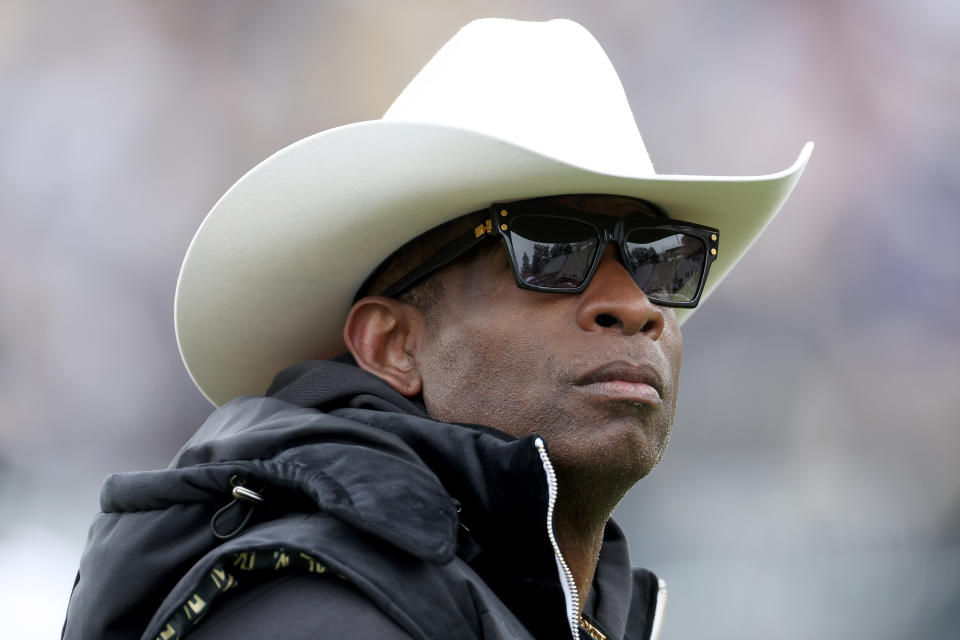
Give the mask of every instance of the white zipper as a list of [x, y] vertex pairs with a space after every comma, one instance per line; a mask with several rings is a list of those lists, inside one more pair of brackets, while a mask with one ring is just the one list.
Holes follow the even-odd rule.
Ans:
[[[557, 484], [555, 471], [547, 453], [544, 442], [541, 438], [537, 438], [535, 442], [547, 477], [548, 487], [547, 532], [553, 549], [567, 608], [568, 621], [573, 639], [577, 640], [579, 636], [578, 630], [579, 612], [579, 596], [573, 575], [562, 554], [555, 536], [553, 522], [553, 517], [557, 494]], [[660, 604], [658, 596], [657, 606], [659, 611]]]
[[651, 631], [651, 640], [658, 640], [661, 634], [668, 593], [666, 584], [662, 579], [658, 579], [658, 589], [656, 599], [654, 618]]

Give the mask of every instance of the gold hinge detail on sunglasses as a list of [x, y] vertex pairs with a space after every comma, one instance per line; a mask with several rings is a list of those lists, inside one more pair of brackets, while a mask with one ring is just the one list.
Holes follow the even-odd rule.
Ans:
[[475, 237], [478, 238], [482, 236], [486, 233], [492, 233], [492, 222], [488, 219], [484, 223], [477, 226], [474, 228]]

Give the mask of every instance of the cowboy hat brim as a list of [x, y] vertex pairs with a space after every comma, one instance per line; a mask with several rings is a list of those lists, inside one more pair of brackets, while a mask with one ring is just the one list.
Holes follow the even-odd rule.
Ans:
[[[341, 334], [353, 297], [366, 276], [399, 246], [428, 229], [494, 201], [573, 193], [601, 193], [640, 197], [656, 203], [674, 218], [716, 227], [721, 230], [720, 252], [711, 270], [702, 299], [706, 299], [776, 214], [798, 180], [813, 148], [807, 142], [795, 163], [785, 171], [753, 178], [674, 175], [613, 175], [566, 162], [477, 131], [428, 123], [376, 120], [343, 126], [310, 136], [275, 153], [238, 180], [211, 209], [189, 246], [178, 280], [175, 302], [176, 335], [183, 360], [198, 389], [216, 406], [240, 395], [262, 394], [279, 371], [302, 360], [329, 358], [345, 350]], [[680, 322], [695, 310], [677, 309]]]

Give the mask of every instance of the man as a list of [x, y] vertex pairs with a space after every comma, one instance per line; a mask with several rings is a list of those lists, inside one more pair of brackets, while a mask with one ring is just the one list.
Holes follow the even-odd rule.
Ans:
[[166, 470], [109, 477], [71, 601], [64, 637], [319, 638], [650, 638], [658, 633], [666, 592], [652, 572], [630, 569], [623, 534], [608, 517], [627, 490], [653, 469], [665, 450], [674, 415], [682, 350], [680, 324], [739, 258], [784, 202], [808, 160], [809, 144], [793, 168], [757, 179], [659, 175], [653, 171], [615, 71], [593, 37], [576, 23], [482, 20], [461, 29], [408, 86], [382, 120], [345, 126], [307, 138], [275, 154], [236, 183], [207, 216], [188, 251], [177, 287], [177, 336], [188, 371], [218, 409]]

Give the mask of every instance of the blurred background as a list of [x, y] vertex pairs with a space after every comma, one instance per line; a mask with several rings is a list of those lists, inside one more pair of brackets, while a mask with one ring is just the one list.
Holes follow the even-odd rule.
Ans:
[[960, 332], [957, 327], [960, 307], [960, 3], [941, 0], [645, 1], [328, 2], [178, 1], [72, 3], [0, 0], [0, 599], [6, 634], [23, 638], [57, 637], [101, 481], [111, 471], [163, 467], [211, 411], [181, 365], [173, 334], [172, 299], [182, 255], [206, 211], [239, 176], [274, 151], [308, 134], [350, 122], [378, 118], [414, 74], [461, 25], [476, 17], [574, 18], [594, 32], [619, 71], [658, 172], [752, 176], [786, 168], [808, 138], [818, 143], [810, 165], [781, 215], [718, 291], [685, 326], [686, 358], [674, 440], [659, 469], [631, 492], [616, 516], [631, 538], [633, 559], [664, 577], [671, 589], [663, 638], [943, 639], [960, 637]]

